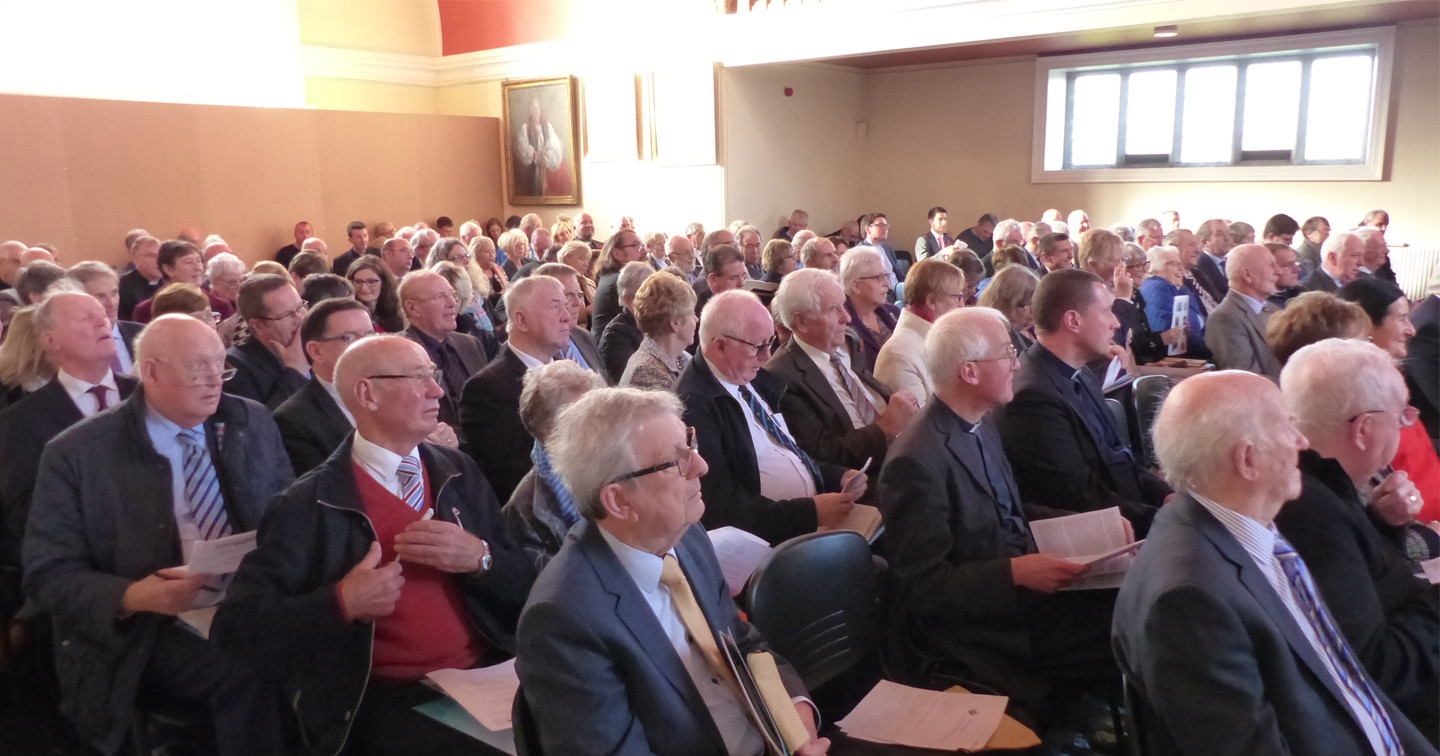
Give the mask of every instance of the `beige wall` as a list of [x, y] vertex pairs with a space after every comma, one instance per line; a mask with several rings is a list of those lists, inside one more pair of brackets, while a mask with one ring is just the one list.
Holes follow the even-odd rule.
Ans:
[[[1283, 211], [1301, 221], [1312, 215], [1325, 215], [1336, 229], [1357, 223], [1370, 208], [1387, 208], [1392, 218], [1389, 240], [1432, 248], [1440, 245], [1436, 223], [1440, 194], [1440, 26], [1433, 21], [1401, 25], [1397, 34], [1390, 117], [1391, 135], [1385, 182], [1313, 182], [1030, 184], [1034, 78], [1034, 61], [1008, 62], [926, 71], [877, 74], [867, 77], [869, 136], [859, 157], [864, 162], [861, 207], [889, 212], [895, 246], [907, 250], [925, 229], [924, 210], [938, 203], [950, 211], [952, 233], [966, 228], [983, 212], [1036, 220], [1046, 208], [1086, 209], [1095, 225], [1137, 221], [1171, 208], [1180, 211], [1184, 226], [1192, 227], [1212, 216], [1248, 221], [1259, 229], [1270, 215]], [[802, 184], [787, 177], [785, 183], [800, 193]], [[834, 148], [822, 142], [815, 152]]]
[[420, 55], [441, 55], [441, 36], [438, 4], [422, 0], [296, 0], [296, 6], [301, 43], [305, 45]]
[[254, 263], [290, 242], [294, 222], [308, 219], [335, 254], [343, 250], [348, 221], [406, 223], [438, 216], [491, 215], [500, 208], [498, 121], [488, 118], [184, 105], [0, 95], [0, 162], [9, 180], [0, 182], [0, 237], [58, 244], [65, 265], [87, 258], [122, 263], [124, 232], [139, 225], [166, 239], [187, 225], [224, 236], [239, 256]]

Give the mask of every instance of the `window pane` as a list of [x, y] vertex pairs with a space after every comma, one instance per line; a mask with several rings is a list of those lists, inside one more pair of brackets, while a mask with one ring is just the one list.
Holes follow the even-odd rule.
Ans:
[[1370, 114], [1372, 82], [1372, 60], [1370, 56], [1346, 56], [1313, 60], [1311, 69], [1310, 90], [1306, 119], [1306, 141], [1304, 160], [1359, 160], [1363, 158]]
[[1246, 70], [1242, 140], [1242, 151], [1294, 150], [1298, 122], [1302, 65], [1299, 60], [1250, 64]]
[[1071, 162], [1075, 165], [1115, 165], [1118, 134], [1120, 82], [1119, 73], [1078, 76], [1074, 81], [1073, 95], [1074, 99], [1071, 142]]
[[1126, 114], [1126, 131], [1125, 152], [1130, 155], [1155, 154], [1169, 155], [1172, 151], [1177, 73], [1175, 70], [1153, 70], [1132, 73], [1129, 78]]
[[1231, 163], [1232, 157], [1237, 70], [1235, 65], [1191, 68], [1185, 74], [1184, 97], [1180, 159], [1181, 163]]

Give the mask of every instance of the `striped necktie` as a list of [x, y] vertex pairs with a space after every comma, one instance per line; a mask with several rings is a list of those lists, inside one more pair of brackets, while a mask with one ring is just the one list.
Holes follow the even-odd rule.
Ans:
[[830, 353], [829, 358], [832, 365], [838, 373], [856, 408], [862, 427], [874, 422], [876, 414], [875, 408], [868, 395], [860, 384], [855, 374], [846, 367], [839, 353]]
[[778, 424], [750, 390], [745, 386], [739, 386], [739, 392], [756, 419], [775, 443], [795, 454], [805, 466], [811, 474], [817, 493], [825, 491], [822, 474], [813, 459], [796, 445], [786, 432], [780, 428]]
[[230, 535], [231, 531], [222, 493], [203, 430], [189, 429], [177, 433], [177, 439], [183, 448], [184, 496], [191, 508], [191, 513], [202, 539], [209, 540]]
[[1378, 730], [1385, 749], [1381, 756], [1398, 756], [1404, 752], [1389, 716], [1354, 653], [1350, 648], [1324, 604], [1302, 559], [1285, 539], [1277, 535], [1272, 552], [1278, 559], [1289, 583], [1296, 603], [1308, 619], [1324, 651], [1338, 674], [1340, 683], [1361, 705]]
[[401, 489], [401, 498], [413, 509], [418, 512], [422, 512], [425, 508], [425, 495], [420, 464], [416, 458], [409, 456], [402, 458], [397, 468], [397, 476]]

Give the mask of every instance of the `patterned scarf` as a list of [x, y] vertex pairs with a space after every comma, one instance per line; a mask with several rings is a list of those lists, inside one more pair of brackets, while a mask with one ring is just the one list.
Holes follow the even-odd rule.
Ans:
[[570, 492], [558, 474], [553, 470], [548, 452], [540, 441], [536, 440], [532, 448], [530, 456], [536, 471], [543, 482], [554, 492], [559, 505], [558, 513], [568, 526], [574, 526], [581, 518], [572, 501]]

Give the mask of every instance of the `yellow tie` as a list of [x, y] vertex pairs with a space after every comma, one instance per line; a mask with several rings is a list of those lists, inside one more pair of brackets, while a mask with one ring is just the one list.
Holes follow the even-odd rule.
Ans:
[[697, 603], [690, 585], [673, 554], [667, 554], [663, 559], [661, 584], [669, 589], [672, 601], [686, 630], [711, 667], [732, 686], [736, 685], [729, 667], [719, 649], [713, 632]]

